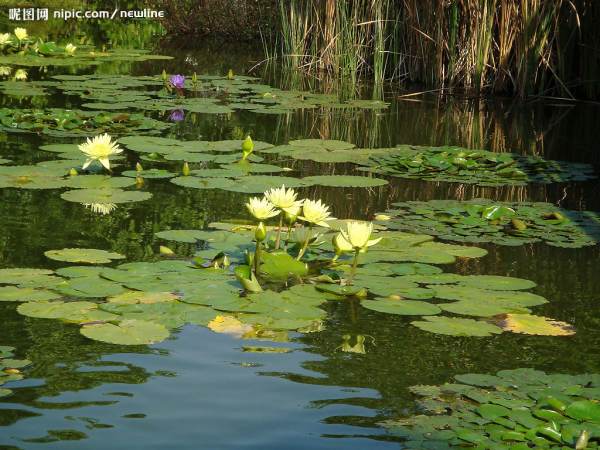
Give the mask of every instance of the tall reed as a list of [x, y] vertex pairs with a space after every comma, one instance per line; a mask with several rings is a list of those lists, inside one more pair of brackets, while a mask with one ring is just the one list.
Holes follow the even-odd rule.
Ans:
[[434, 89], [461, 89], [517, 95], [523, 97], [534, 95], [599, 98], [600, 91], [600, 0], [300, 0], [281, 2], [280, 12], [281, 30], [279, 43], [272, 42], [269, 53], [276, 53], [287, 67], [304, 71], [320, 77], [327, 75], [345, 78], [355, 83], [362, 79], [378, 82], [394, 79], [416, 82]]

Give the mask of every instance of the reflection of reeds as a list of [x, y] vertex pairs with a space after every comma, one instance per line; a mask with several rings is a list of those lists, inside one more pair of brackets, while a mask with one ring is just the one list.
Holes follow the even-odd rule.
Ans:
[[498, 92], [511, 92], [523, 97], [531, 94], [597, 97], [600, 92], [599, 73], [600, 30], [597, 26], [600, 10], [597, 0], [465, 0], [424, 2], [420, 0], [355, 0], [351, 2], [330, 0], [291, 0], [281, 7], [281, 38], [269, 53], [283, 56], [284, 65], [320, 76], [326, 74], [342, 77], [355, 83], [362, 76], [378, 82], [387, 78], [406, 79], [438, 88], [452, 88], [457, 87]]

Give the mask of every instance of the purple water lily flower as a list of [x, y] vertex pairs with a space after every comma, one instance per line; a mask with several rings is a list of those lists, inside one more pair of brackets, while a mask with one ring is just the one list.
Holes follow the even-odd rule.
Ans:
[[172, 86], [179, 89], [183, 89], [184, 88], [185, 80], [185, 76], [181, 75], [172, 75], [169, 80]]
[[177, 109], [172, 111], [169, 117], [169, 120], [175, 122], [183, 121], [185, 117], [185, 115], [184, 111], [180, 109]]

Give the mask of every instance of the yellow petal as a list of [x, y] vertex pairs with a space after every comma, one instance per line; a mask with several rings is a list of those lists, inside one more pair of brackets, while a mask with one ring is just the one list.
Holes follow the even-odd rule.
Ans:
[[98, 161], [108, 170], [110, 170], [110, 163], [108, 158], [100, 158]]

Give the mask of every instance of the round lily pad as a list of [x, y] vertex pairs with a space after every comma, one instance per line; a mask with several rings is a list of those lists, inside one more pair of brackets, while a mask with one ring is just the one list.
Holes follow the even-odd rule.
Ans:
[[135, 181], [124, 177], [114, 177], [102, 175], [78, 175], [70, 177], [65, 183], [65, 186], [69, 188], [94, 189], [106, 189], [121, 188], [131, 186], [135, 184]]
[[162, 325], [147, 321], [131, 319], [133, 320], [125, 320], [117, 324], [108, 323], [85, 325], [80, 330], [81, 334], [91, 339], [104, 342], [121, 345], [141, 345], [157, 343], [166, 339], [169, 335], [167, 328]]
[[364, 300], [360, 303], [365, 308], [380, 312], [391, 314], [412, 316], [413, 315], [423, 315], [423, 316], [440, 314], [441, 310], [438, 306], [424, 301], [387, 299], [379, 299], [377, 300]]
[[18, 301], [16, 302], [44, 301], [56, 299], [62, 297], [58, 294], [47, 290], [9, 286], [0, 287], [0, 301]]
[[373, 187], [382, 186], [388, 184], [387, 180], [362, 176], [340, 175], [318, 175], [305, 177], [301, 180], [310, 185], [310, 184], [334, 187]]
[[152, 179], [161, 179], [172, 178], [178, 175], [165, 169], [158, 169], [154, 168], [152, 169], [147, 169], [139, 171], [133, 170], [125, 171], [121, 174], [126, 177], [136, 178], [138, 177]]
[[54, 260], [67, 262], [80, 263], [100, 264], [109, 263], [113, 260], [123, 259], [126, 257], [118, 253], [106, 251], [106, 250], [80, 248], [67, 248], [59, 250], [49, 250], [44, 253], [46, 257]]
[[61, 196], [64, 200], [84, 204], [113, 204], [128, 203], [149, 200], [152, 196], [152, 194], [148, 192], [136, 191], [127, 191], [120, 189], [77, 189], [64, 192]]
[[486, 322], [469, 319], [440, 316], [434, 316], [432, 317], [425, 317], [423, 321], [417, 321], [411, 322], [411, 324], [425, 331], [437, 334], [441, 334], [453, 336], [476, 336], [485, 337], [502, 333], [502, 329]]

